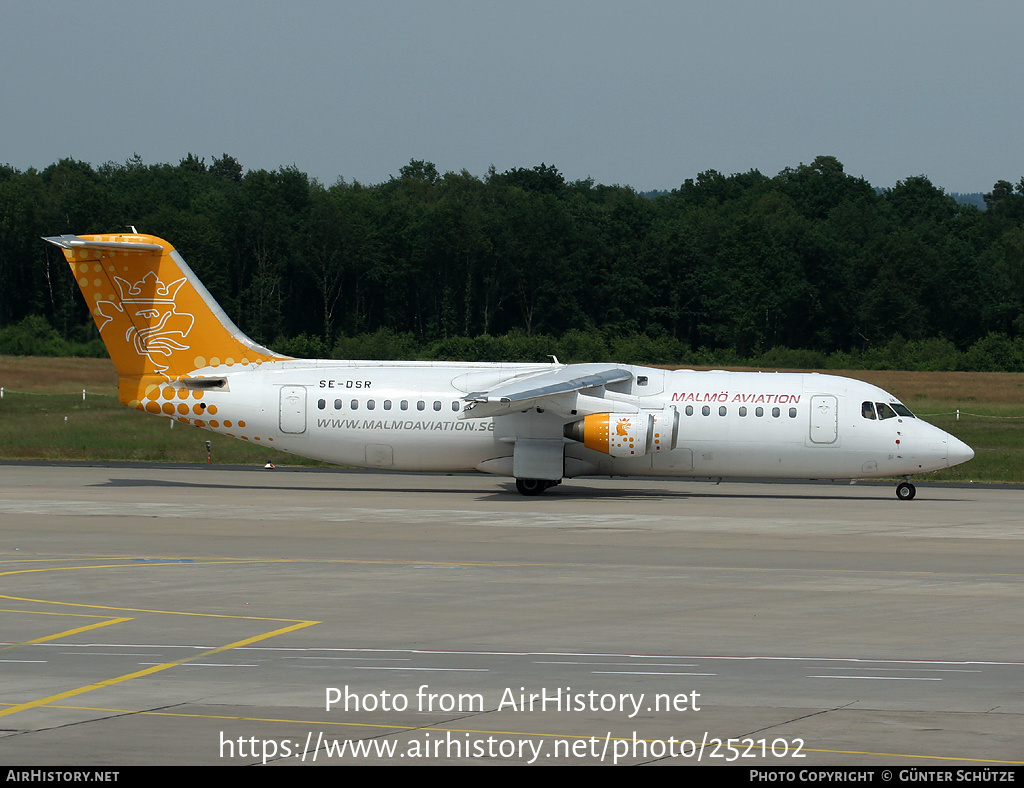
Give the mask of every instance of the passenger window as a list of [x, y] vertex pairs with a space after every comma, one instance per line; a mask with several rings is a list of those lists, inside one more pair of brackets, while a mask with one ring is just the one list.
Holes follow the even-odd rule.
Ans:
[[773, 418], [777, 418], [779, 417], [781, 412], [779, 407], [774, 407], [772, 410], [772, 416]]
[[417, 402], [417, 410], [422, 411], [425, 409], [425, 401], [421, 400]]
[[326, 403], [324, 399], [319, 399], [318, 402], [318, 409], [323, 410], [325, 409], [326, 405]]
[[797, 410], [794, 406], [789, 409], [789, 417], [792, 418], [796, 418], [797, 416]]
[[694, 410], [692, 405], [687, 405], [685, 409], [685, 413], [687, 416], [691, 416], [694, 414]]
[[371, 410], [375, 409], [375, 400], [371, 399], [367, 401], [367, 410]]
[[747, 413], [747, 409], [746, 406], [741, 406], [738, 411], [740, 417], [746, 417]]
[[876, 416], [873, 403], [869, 401], [862, 402], [862, 417], [866, 419], [875, 420]]
[[383, 409], [389, 412], [392, 408], [392, 401], [390, 400], [384, 400], [383, 405]]
[[764, 415], [764, 409], [761, 407], [757, 407], [755, 410], [755, 415], [760, 418]]
[[334, 409], [337, 410], [341, 410], [343, 406], [343, 404], [342, 400], [338, 399], [337, 398], [334, 402]]
[[358, 409], [358, 400], [354, 399], [350, 402], [351, 411], [352, 409], [353, 411]]
[[726, 416], [727, 412], [727, 410], [726, 406], [720, 406], [719, 411], [719, 415], [722, 417]]
[[439, 412], [441, 409], [442, 405], [441, 401], [434, 401], [433, 406], [433, 410]]
[[453, 412], [458, 412], [460, 409], [460, 403], [457, 401], [453, 401], [452, 404], [452, 408]]
[[710, 407], [706, 405], [702, 407], [702, 415], [707, 416], [711, 415], [710, 414]]
[[407, 400], [402, 400], [400, 403], [400, 409], [404, 411], [408, 410], [409, 404]]

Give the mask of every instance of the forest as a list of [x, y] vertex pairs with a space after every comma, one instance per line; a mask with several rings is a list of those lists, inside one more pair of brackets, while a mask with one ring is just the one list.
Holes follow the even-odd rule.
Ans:
[[625, 186], [566, 180], [555, 166], [545, 164], [476, 176], [466, 171], [441, 173], [430, 162], [412, 160], [387, 181], [373, 186], [341, 180], [327, 187], [294, 167], [248, 171], [230, 154], [206, 160], [191, 154], [177, 164], [144, 164], [140, 158], [97, 166], [65, 158], [39, 171], [0, 166], [0, 354], [104, 355], [97, 333], [60, 252], [39, 240], [41, 235], [112, 233], [133, 227], [171, 241], [240, 328], [274, 350], [300, 356], [536, 361], [555, 353], [561, 360], [680, 364], [736, 364], [790, 367], [1024, 370], [1024, 181], [997, 181], [982, 208], [961, 204], [922, 174], [880, 191], [828, 155], [769, 176], [756, 171], [726, 175], [710, 170], [653, 199]]

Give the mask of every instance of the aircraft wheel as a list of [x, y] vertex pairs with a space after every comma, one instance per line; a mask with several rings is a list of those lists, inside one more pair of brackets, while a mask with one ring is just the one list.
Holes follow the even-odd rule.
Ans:
[[902, 482], [896, 486], [896, 495], [899, 500], [913, 500], [916, 495], [916, 487], [912, 483], [906, 482]]
[[536, 496], [542, 493], [550, 484], [544, 480], [530, 479], [516, 479], [516, 486], [519, 493], [525, 496]]

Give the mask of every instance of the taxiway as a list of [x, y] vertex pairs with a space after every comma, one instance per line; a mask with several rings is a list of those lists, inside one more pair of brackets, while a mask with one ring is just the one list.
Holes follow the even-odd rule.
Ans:
[[1020, 629], [1024, 592], [1024, 490], [921, 486], [915, 502], [895, 501], [890, 486], [591, 479], [570, 481], [538, 498], [523, 498], [504, 480], [488, 477], [273, 470], [6, 464], [0, 472], [0, 762], [32, 765], [434, 763], [736, 763], [748, 766], [1020, 764], [1024, 718], [1024, 666]]

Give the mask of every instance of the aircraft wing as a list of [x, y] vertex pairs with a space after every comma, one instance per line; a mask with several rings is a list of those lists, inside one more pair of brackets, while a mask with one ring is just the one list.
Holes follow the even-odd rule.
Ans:
[[506, 381], [486, 391], [467, 393], [464, 398], [468, 403], [462, 413], [462, 418], [479, 418], [497, 416], [527, 410], [534, 407], [557, 409], [554, 397], [619, 382], [630, 380], [633, 376], [629, 370], [613, 366], [594, 364], [563, 365], [551, 371]]

